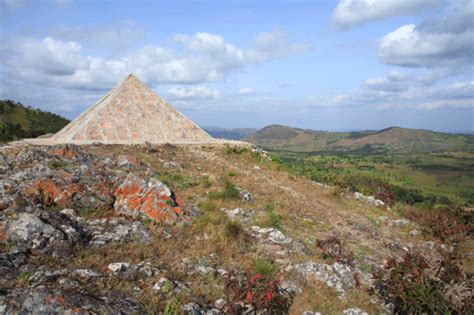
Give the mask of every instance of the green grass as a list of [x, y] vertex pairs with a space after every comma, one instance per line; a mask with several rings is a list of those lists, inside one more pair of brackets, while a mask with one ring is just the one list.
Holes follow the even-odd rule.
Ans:
[[455, 203], [468, 206], [474, 204], [474, 158], [474, 153], [464, 152], [435, 153], [427, 154], [401, 154], [356, 156], [352, 155], [313, 155], [291, 152], [283, 153], [279, 152], [274, 154], [274, 159], [280, 168], [293, 174], [307, 177], [316, 181], [338, 186], [348, 187], [352, 190], [361, 192], [370, 195], [375, 195], [380, 184], [388, 184], [393, 187], [399, 201], [430, 207], [440, 204]]
[[272, 227], [278, 229], [282, 229], [281, 218], [281, 216], [274, 211], [272, 210], [265, 210], [265, 212], [264, 216], [255, 222], [257, 226], [264, 227]]
[[256, 259], [253, 263], [253, 270], [255, 273], [263, 275], [269, 278], [273, 278], [278, 273], [278, 269], [273, 265], [271, 261], [264, 259]]
[[164, 171], [158, 175], [158, 179], [168, 186], [175, 190], [185, 190], [196, 186], [200, 184], [199, 180], [193, 176], [190, 176], [177, 172]]
[[164, 313], [166, 315], [176, 315], [180, 314], [180, 309], [181, 305], [180, 301], [175, 298], [174, 298], [170, 301], [169, 301], [165, 308]]
[[217, 199], [232, 200], [236, 200], [240, 198], [239, 195], [239, 191], [235, 185], [229, 180], [226, 180], [224, 184], [224, 189], [216, 192], [212, 192], [208, 194], [209, 199], [213, 200]]

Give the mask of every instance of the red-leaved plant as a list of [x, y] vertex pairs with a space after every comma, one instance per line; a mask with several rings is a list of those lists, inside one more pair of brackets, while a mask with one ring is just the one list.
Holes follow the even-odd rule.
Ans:
[[249, 308], [261, 312], [258, 314], [287, 314], [292, 303], [293, 298], [293, 294], [284, 291], [280, 286], [279, 281], [266, 277], [261, 274], [247, 274], [240, 279], [231, 271], [226, 277], [226, 282], [225, 286], [227, 298], [227, 304], [224, 311], [231, 314], [244, 314]]
[[375, 279], [373, 292], [378, 294], [388, 303], [393, 303], [395, 314], [473, 314], [474, 309], [472, 289], [472, 278], [468, 277], [449, 257], [444, 257], [438, 266], [430, 266], [425, 258], [417, 253], [406, 253], [401, 261], [391, 257], [387, 262], [385, 268], [373, 274]]
[[337, 261], [337, 262], [346, 264], [353, 267], [354, 265], [354, 256], [352, 252], [345, 249], [345, 245], [343, 241], [339, 237], [335, 236], [330, 236], [329, 238], [317, 241], [316, 244], [317, 247], [321, 253], [324, 259], [329, 259]]

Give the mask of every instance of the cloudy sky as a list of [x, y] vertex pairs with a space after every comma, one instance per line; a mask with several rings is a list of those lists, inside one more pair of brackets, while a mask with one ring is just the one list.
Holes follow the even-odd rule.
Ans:
[[366, 0], [312, 1], [157, 1], [0, 0], [0, 99], [7, 98], [74, 118], [130, 73], [134, 73], [164, 99], [202, 126], [237, 127], [261, 127], [275, 123], [313, 129], [332, 130], [378, 129], [393, 126], [450, 131], [473, 131], [474, 117], [474, 0]]

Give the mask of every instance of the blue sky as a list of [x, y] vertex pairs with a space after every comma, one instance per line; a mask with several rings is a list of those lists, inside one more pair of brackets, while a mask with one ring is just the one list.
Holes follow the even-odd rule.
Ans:
[[379, 129], [392, 126], [450, 131], [473, 131], [474, 83], [473, 73], [474, 41], [474, 6], [472, 1], [458, 0], [392, 0], [281, 1], [136, 1], [0, 0], [0, 98], [9, 98], [29, 105], [58, 113], [72, 119], [91, 105], [129, 73], [135, 74], [172, 105], [202, 126], [235, 127], [262, 127], [275, 123], [314, 129], [333, 130]]

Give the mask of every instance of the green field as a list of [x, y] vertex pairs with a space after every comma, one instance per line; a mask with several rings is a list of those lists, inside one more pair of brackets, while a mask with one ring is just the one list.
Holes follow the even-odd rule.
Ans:
[[366, 194], [382, 196], [383, 192], [389, 192], [392, 196], [393, 202], [402, 202], [414, 205], [432, 207], [438, 205], [455, 204], [463, 206], [472, 206], [474, 202], [474, 153], [466, 152], [411, 154], [396, 154], [350, 155], [328, 152], [324, 154], [301, 153], [285, 151], [273, 151], [274, 158], [282, 168], [292, 173], [306, 176], [315, 181], [346, 188]]

